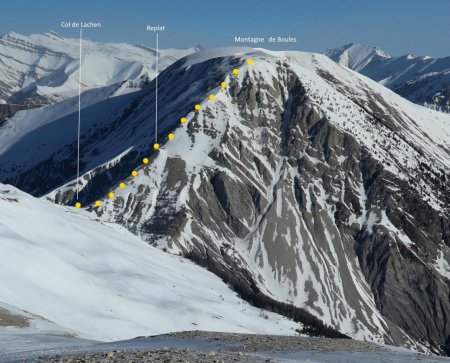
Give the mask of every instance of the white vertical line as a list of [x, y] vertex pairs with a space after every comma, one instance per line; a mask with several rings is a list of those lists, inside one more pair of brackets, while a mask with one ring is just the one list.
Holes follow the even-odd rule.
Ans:
[[79, 185], [80, 163], [80, 139], [81, 117], [81, 91], [82, 69], [82, 28], [80, 28], [79, 51], [79, 73], [78, 96], [78, 116], [77, 145], [77, 170], [76, 187], [77, 185], [76, 192], [77, 199], [78, 201], [79, 189]]
[[155, 81], [156, 83], [156, 90], [155, 95], [156, 93], [155, 112], [155, 142], [159, 141], [158, 140], [158, 83], [159, 63], [159, 33], [156, 33], [156, 69], [155, 67], [156, 73]]

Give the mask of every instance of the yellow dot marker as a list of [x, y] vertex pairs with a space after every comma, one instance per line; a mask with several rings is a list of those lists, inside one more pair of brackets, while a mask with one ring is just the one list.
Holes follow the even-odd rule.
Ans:
[[233, 70], [233, 74], [237, 75], [239, 72], [240, 71], [236, 68], [234, 69]]
[[187, 121], [186, 117], [182, 117], [180, 120], [182, 124], [183, 122], [183, 124], [187, 122]]
[[169, 133], [168, 136], [168, 137], [170, 140], [174, 139], [174, 134], [173, 133]]
[[149, 163], [149, 159], [148, 158], [144, 158], [143, 161], [144, 164], [148, 164]]
[[77, 208], [81, 208], [81, 203], [80, 202], [76, 202], [75, 207]]
[[124, 182], [121, 182], [119, 185], [120, 188], [125, 188], [125, 186], [126, 186]]
[[100, 207], [102, 203], [100, 202], [102, 201], [97, 200], [96, 202], [95, 200], [95, 206], [99, 207], [99, 205]]
[[251, 58], [247, 60], [247, 62], [249, 65], [253, 64], [253, 58], [252, 60]]
[[133, 170], [131, 174], [132, 174], [133, 177], [136, 177], [138, 175], [138, 171], [134, 170]]
[[222, 88], [226, 88], [227, 86], [227, 82], [223, 81], [222, 83], [221, 81], [221, 86]]
[[211, 94], [210, 96], [209, 94], [209, 100], [212, 101], [215, 99], [215, 95]]
[[201, 109], [201, 105], [200, 104], [196, 104], [195, 106], [195, 110], [199, 111]]
[[108, 198], [112, 198], [111, 199], [115, 197], [115, 193], [113, 192], [109, 192], [108, 196], [110, 197]]
[[160, 146], [159, 143], [155, 143], [154, 145], [154, 149], [157, 150], [161, 147]]

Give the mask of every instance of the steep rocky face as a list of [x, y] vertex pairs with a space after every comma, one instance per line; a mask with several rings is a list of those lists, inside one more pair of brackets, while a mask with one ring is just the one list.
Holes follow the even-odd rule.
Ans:
[[[148, 219], [140, 215], [133, 219], [147, 191], [116, 201], [113, 214], [149, 241], [185, 253], [243, 289], [256, 289], [277, 300], [308, 308], [316, 316], [346, 334], [362, 338], [383, 339], [387, 342], [430, 345], [437, 352], [444, 343], [449, 331], [449, 323], [439, 317], [448, 314], [449, 280], [442, 277], [433, 266], [445, 244], [441, 242], [448, 234], [448, 219], [423, 202], [426, 212], [418, 212], [416, 202], [403, 202], [420, 198], [408, 184], [392, 174], [349, 134], [335, 127], [311, 105], [301, 82], [288, 65], [278, 62], [276, 75], [269, 86], [265, 77], [257, 72], [243, 79], [241, 84], [231, 82], [229, 96], [233, 113], [213, 108], [194, 116], [188, 127], [188, 134], [194, 144], [201, 130], [216, 130], [213, 138], [219, 144], [209, 151], [207, 165], [190, 175], [191, 185], [185, 186], [190, 174], [183, 158], [167, 155], [161, 165], [157, 157], [152, 163], [165, 177], [155, 187], [153, 203], [148, 203]], [[410, 287], [414, 277], [420, 280], [419, 286]], [[230, 271], [240, 277], [235, 281], [230, 276]], [[389, 185], [397, 186], [398, 190], [390, 190]], [[448, 183], [438, 190], [448, 190]], [[412, 261], [405, 263], [405, 253]], [[410, 316], [419, 316], [419, 322]]]
[[[406, 181], [400, 180], [392, 174], [385, 171], [381, 165], [377, 165], [367, 159], [362, 162], [362, 177], [365, 191], [367, 196], [366, 209], [371, 210], [377, 223], [357, 231], [354, 235], [355, 249], [362, 271], [370, 285], [378, 309], [389, 323], [393, 323], [411, 338], [435, 352], [441, 352], [450, 333], [448, 320], [450, 284], [448, 279], [449, 227], [448, 212], [443, 213], [430, 207]], [[435, 263], [443, 258], [445, 269]], [[394, 336], [398, 334], [397, 329], [392, 329]]]
[[[267, 296], [307, 308], [322, 320], [346, 334], [363, 338], [381, 339], [398, 344], [406, 343], [420, 349], [420, 344], [438, 352], [449, 333], [448, 321], [440, 318], [448, 313], [449, 281], [436, 270], [434, 263], [448, 247], [448, 219], [422, 201], [421, 211], [417, 211], [417, 191], [391, 173], [349, 134], [338, 129], [312, 106], [301, 83], [288, 66], [278, 63], [277, 75], [270, 87], [258, 72], [231, 86], [230, 96], [234, 114], [222, 115], [220, 110], [206, 110], [204, 115], [196, 115], [190, 122], [188, 133], [194, 143], [199, 129], [211, 129], [215, 123], [237, 118], [240, 126], [230, 121], [220, 135], [220, 144], [209, 152], [207, 166], [196, 172], [190, 187], [185, 186], [189, 177], [185, 163], [177, 157], [167, 157], [163, 171], [166, 176], [160, 184], [149, 218], [142, 224], [142, 217], [137, 218], [142, 225], [139, 233], [149, 241], [163, 245], [170, 249], [179, 249], [230, 281], [230, 271], [239, 276], [237, 285], [260, 290]], [[131, 196], [116, 206], [119, 210], [117, 219], [133, 225], [132, 213], [137, 210], [142, 198]], [[185, 206], [176, 202], [184, 199], [182, 193], [188, 193]], [[443, 185], [440, 190], [448, 190], [448, 184]], [[155, 160], [155, 168], [163, 167]]]
[[[384, 169], [382, 164], [376, 161], [347, 133], [342, 133], [312, 110], [304, 98], [301, 86], [293, 77], [286, 84], [288, 94], [282, 108], [273, 113], [270, 126], [260, 118], [242, 114], [241, 122], [252, 131], [265, 126], [270, 137], [264, 137], [255, 145], [255, 133], [248, 135], [228, 129], [225, 134], [226, 146], [210, 155], [218, 169], [204, 171], [197, 190], [190, 189], [188, 224], [194, 238], [176, 237], [168, 229], [171, 242], [200, 256], [205, 265], [212, 258], [228, 263], [228, 270], [236, 271], [235, 263], [256, 278], [255, 284], [270, 296], [281, 296], [298, 306], [306, 306], [319, 317], [347, 334], [367, 338], [375, 336], [397, 344], [419, 342], [438, 351], [448, 335], [450, 326], [445, 318], [449, 310], [449, 282], [432, 267], [442, 248], [448, 252], [449, 219], [425, 204], [409, 186]], [[240, 110], [245, 110], [261, 89], [256, 80], [238, 92], [235, 100]], [[368, 311], [376, 311], [375, 307], [383, 314], [368, 319]], [[279, 97], [283, 92], [275, 83], [274, 92]], [[259, 109], [267, 109], [268, 104], [257, 104]], [[393, 191], [387, 185], [397, 185], [399, 190]]]
[[[83, 137], [82, 198], [84, 206], [101, 197], [103, 206], [89, 209], [102, 220], [119, 223], [148, 242], [176, 253], [182, 253], [215, 272], [256, 305], [307, 321], [318, 319], [345, 334], [356, 338], [387, 342], [442, 353], [450, 332], [449, 313], [450, 276], [449, 171], [450, 164], [447, 116], [414, 106], [374, 83], [365, 80], [320, 56], [294, 53], [252, 52], [254, 66], [245, 65], [245, 58], [219, 53], [214, 57], [206, 53], [180, 61], [161, 74], [162, 101], [159, 139], [164, 146], [157, 152], [149, 152], [154, 135], [152, 131], [154, 84], [150, 85], [126, 107], [119, 105], [108, 129], [97, 117]], [[35, 182], [43, 177], [44, 163], [23, 171], [29, 189], [38, 187], [41, 194], [55, 189]], [[46, 196], [58, 202], [73, 203], [74, 181], [69, 182]], [[211, 91], [216, 95], [214, 102], [202, 101], [202, 111], [190, 112], [192, 106]], [[66, 168], [68, 176], [75, 166], [68, 156], [58, 167]], [[56, 159], [72, 146], [72, 142], [51, 156]], [[114, 189], [116, 196], [112, 201], [101, 196]], [[239, 76], [228, 76], [232, 67], [240, 67]], [[142, 156], [149, 156], [150, 164], [138, 166]], [[180, 116], [188, 117], [187, 125], [177, 124]], [[174, 131], [175, 139], [169, 142], [163, 136]], [[127, 177], [134, 168], [140, 172], [136, 178]], [[217, 86], [224, 79], [229, 83], [225, 90]], [[126, 188], [116, 188], [120, 179], [125, 181]], [[44, 168], [54, 168], [54, 163], [47, 160]]]

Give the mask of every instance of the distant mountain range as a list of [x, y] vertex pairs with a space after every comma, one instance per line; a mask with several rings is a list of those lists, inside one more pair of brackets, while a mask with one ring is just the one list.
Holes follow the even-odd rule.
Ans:
[[[78, 62], [79, 44], [78, 39], [65, 38], [52, 31], [45, 33], [26, 36], [13, 32], [6, 33], [0, 37], [0, 74], [4, 75], [0, 82], [0, 104], [37, 105], [59, 102], [75, 96], [78, 90]], [[342, 47], [325, 51], [324, 54], [340, 64], [356, 71], [380, 83], [413, 102], [445, 112], [450, 112], [450, 57], [436, 59], [426, 56], [415, 56], [410, 54], [393, 58], [377, 47], [353, 43]], [[83, 70], [82, 85], [83, 91], [109, 86], [117, 87], [127, 80], [130, 87], [136, 87], [153, 79], [155, 75], [155, 49], [140, 45], [136, 45], [93, 42], [85, 38], [83, 45]], [[195, 48], [160, 50], [159, 69], [164, 69], [178, 59], [201, 49], [199, 45]], [[107, 91], [113, 93], [113, 88]]]
[[324, 54], [340, 64], [350, 68], [384, 85], [412, 102], [445, 112], [450, 112], [450, 57], [440, 58], [434, 58], [427, 56], [417, 56], [409, 54], [397, 57], [391, 57], [377, 47], [352, 43], [342, 47], [325, 51]]
[[[79, 63], [79, 39], [64, 38], [55, 32], [51, 31], [46, 33], [27, 36], [12, 32], [6, 33], [0, 37], [0, 73], [2, 77], [0, 81], [0, 99], [5, 103], [12, 103], [16, 104], [31, 103], [45, 104], [59, 102], [74, 96], [78, 93]], [[136, 84], [153, 79], [155, 75], [155, 56], [156, 50], [140, 45], [136, 45], [93, 42], [84, 38], [82, 50], [82, 90], [85, 91], [106, 86], [116, 86], [125, 81]], [[176, 50], [172, 49], [160, 50], [159, 69], [163, 70], [176, 60], [196, 51], [196, 48]]]

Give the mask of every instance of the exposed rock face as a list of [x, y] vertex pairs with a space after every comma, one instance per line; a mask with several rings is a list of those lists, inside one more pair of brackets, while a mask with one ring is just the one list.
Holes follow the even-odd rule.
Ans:
[[444, 72], [435, 74], [433, 73], [424, 77], [419, 77], [393, 87], [393, 91], [415, 103], [429, 107], [443, 112], [450, 113], [450, 77], [448, 74], [448, 69]]
[[[448, 142], [440, 138], [443, 115], [410, 106], [408, 102], [319, 56], [292, 53], [285, 56], [262, 52], [252, 54], [256, 64], [251, 68], [240, 58], [221, 55], [205, 59], [189, 58], [176, 63], [161, 75], [162, 101], [159, 139], [165, 145], [159, 151], [150, 153], [150, 166], [140, 166], [137, 178], [127, 177], [147, 152], [153, 138], [148, 121], [153, 115], [153, 84], [144, 90], [103, 129], [99, 121], [83, 136], [83, 204], [91, 203], [112, 188], [117, 197], [92, 210], [100, 219], [120, 223], [150, 243], [187, 255], [228, 281], [245, 297], [260, 306], [315, 324], [313, 316], [344, 334], [360, 339], [370, 339], [442, 353], [450, 332], [447, 316], [450, 312], [450, 223], [448, 219], [449, 171], [450, 160]], [[27, 187], [42, 194], [55, 189], [35, 182], [43, 177], [42, 167], [50, 168], [74, 147], [69, 144], [41, 164], [26, 171], [13, 181], [27, 180]], [[58, 202], [73, 202], [74, 186], [73, 181], [47, 195]], [[214, 102], [204, 103], [200, 112], [189, 112], [199, 95], [206, 96], [211, 89], [217, 95]], [[68, 156], [58, 165], [73, 177], [74, 164]], [[421, 126], [428, 118], [433, 119], [434, 130], [423, 130]], [[175, 128], [175, 140], [166, 143], [163, 136]], [[188, 125], [177, 128], [179, 117], [188, 114]], [[240, 67], [239, 76], [226, 76], [232, 67]], [[225, 78], [229, 85], [225, 91], [215, 87]], [[128, 186], [124, 189], [115, 189], [122, 177]], [[93, 154], [97, 156], [95, 165], [90, 161]]]
[[0, 105], [0, 124], [2, 123], [8, 118], [15, 114], [16, 112], [20, 110], [25, 109], [25, 107], [21, 105], [1, 104]]

